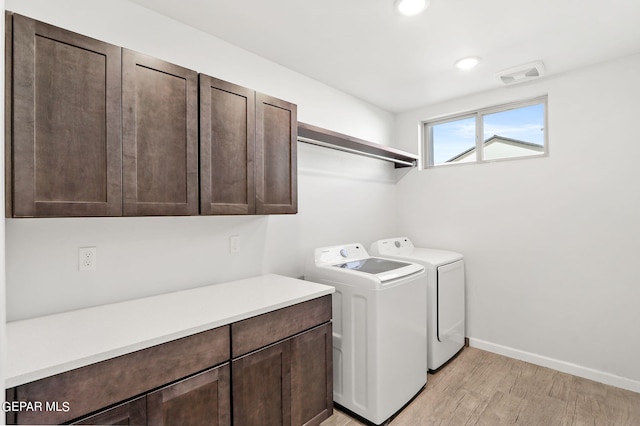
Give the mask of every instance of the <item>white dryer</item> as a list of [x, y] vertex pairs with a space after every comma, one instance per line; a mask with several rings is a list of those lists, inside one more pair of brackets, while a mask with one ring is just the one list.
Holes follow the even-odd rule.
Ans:
[[390, 418], [413, 398], [426, 385], [427, 375], [426, 350], [427, 343], [426, 316], [426, 282], [425, 267], [414, 263], [370, 257], [362, 244], [348, 244], [316, 249], [306, 266], [305, 279], [334, 286], [336, 290], [332, 297], [333, 306], [333, 398], [337, 404], [373, 423], [380, 424]]
[[465, 341], [465, 287], [464, 260], [461, 254], [449, 251], [421, 248], [416, 248], [407, 237], [398, 237], [389, 239], [380, 240], [372, 244], [370, 250], [372, 254], [421, 264], [426, 268], [428, 280], [427, 300], [428, 312], [427, 328], [428, 332], [427, 357], [428, 370], [436, 370], [463, 348]]

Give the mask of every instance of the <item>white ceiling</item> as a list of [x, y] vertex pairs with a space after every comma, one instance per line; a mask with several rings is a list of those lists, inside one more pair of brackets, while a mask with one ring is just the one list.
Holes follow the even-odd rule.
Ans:
[[[543, 60], [549, 75], [640, 52], [640, 0], [433, 0], [424, 14], [409, 19], [394, 12], [392, 0], [182, 0], [131, 0], [136, 3], [211, 34], [242, 48], [392, 112], [398, 112], [501, 86], [494, 74], [501, 70], [536, 60]], [[482, 57], [482, 62], [472, 71], [455, 70], [453, 64], [457, 59], [469, 55]]]

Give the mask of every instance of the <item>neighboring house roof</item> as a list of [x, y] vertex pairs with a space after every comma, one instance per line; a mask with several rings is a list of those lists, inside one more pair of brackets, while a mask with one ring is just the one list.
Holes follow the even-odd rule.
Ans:
[[[538, 152], [544, 152], [544, 146], [539, 144], [528, 142], [506, 137], [497, 135], [494, 135], [487, 139], [483, 143], [484, 147], [488, 146], [495, 143], [500, 143], [510, 145], [515, 147]], [[476, 148], [477, 147], [473, 147], [451, 158], [444, 163], [448, 163], [462, 160], [470, 155], [475, 152]]]

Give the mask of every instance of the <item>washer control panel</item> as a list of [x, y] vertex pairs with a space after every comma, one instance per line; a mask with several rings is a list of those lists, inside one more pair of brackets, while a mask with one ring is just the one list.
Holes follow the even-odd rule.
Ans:
[[358, 243], [350, 244], [316, 249], [315, 254], [315, 261], [317, 265], [331, 265], [351, 260], [361, 259], [369, 257], [368, 253], [362, 244]]

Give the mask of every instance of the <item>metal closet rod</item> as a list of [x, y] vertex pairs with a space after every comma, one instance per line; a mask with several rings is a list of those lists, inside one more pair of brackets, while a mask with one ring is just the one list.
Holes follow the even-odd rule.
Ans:
[[301, 142], [328, 148], [355, 154], [377, 159], [394, 163], [399, 164], [410, 167], [415, 167], [415, 161], [410, 162], [402, 160], [357, 150], [355, 149], [339, 146], [333, 144], [327, 143], [304, 137], [298, 136], [297, 140]]

